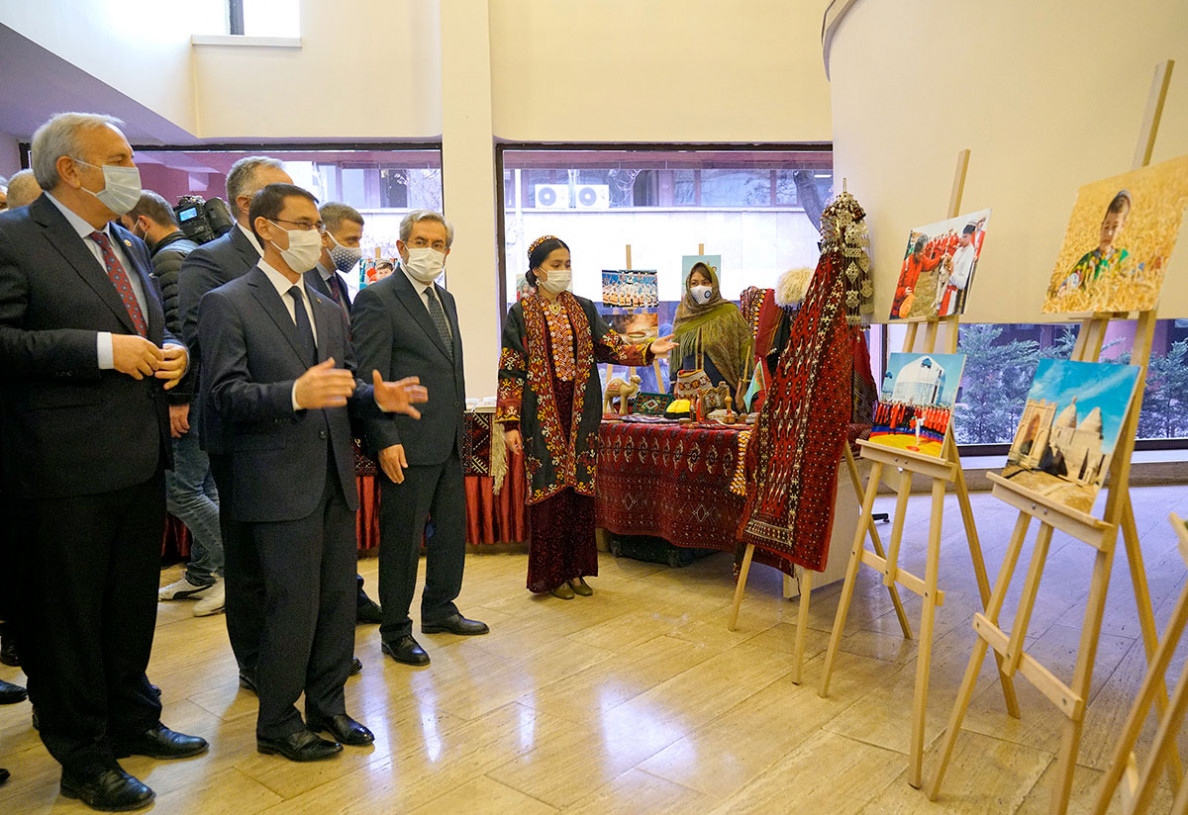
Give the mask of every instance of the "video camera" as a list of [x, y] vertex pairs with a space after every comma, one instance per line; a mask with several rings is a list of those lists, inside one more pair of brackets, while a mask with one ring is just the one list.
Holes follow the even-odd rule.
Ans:
[[234, 222], [224, 201], [216, 197], [208, 201], [197, 195], [186, 195], [180, 197], [174, 209], [180, 228], [186, 237], [198, 244], [204, 244], [221, 236], [233, 228]]

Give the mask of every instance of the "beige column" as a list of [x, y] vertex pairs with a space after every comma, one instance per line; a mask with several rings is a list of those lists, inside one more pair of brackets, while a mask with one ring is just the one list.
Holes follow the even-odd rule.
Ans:
[[443, 202], [446, 218], [455, 226], [456, 238], [447, 263], [447, 287], [456, 300], [464, 346], [467, 395], [472, 398], [495, 395], [499, 346], [499, 314], [503, 309], [498, 297], [495, 176], [488, 0], [440, 0], [441, 43]]

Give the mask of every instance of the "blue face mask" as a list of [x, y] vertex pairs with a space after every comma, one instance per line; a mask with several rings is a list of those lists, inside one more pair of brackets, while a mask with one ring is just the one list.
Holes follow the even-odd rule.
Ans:
[[338, 271], [345, 273], [351, 271], [360, 261], [363, 253], [361, 247], [346, 247], [339, 243], [332, 233], [327, 232], [334, 244], [329, 250], [329, 254]]
[[139, 170], [135, 167], [108, 165], [99, 166], [74, 158], [75, 163], [102, 170], [105, 182], [104, 189], [96, 193], [83, 187], [83, 190], [93, 195], [118, 216], [126, 214], [138, 204], [142, 191]]

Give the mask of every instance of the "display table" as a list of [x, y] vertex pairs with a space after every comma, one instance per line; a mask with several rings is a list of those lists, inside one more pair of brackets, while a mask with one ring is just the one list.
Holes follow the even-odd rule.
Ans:
[[[616, 534], [658, 536], [677, 546], [715, 549], [732, 553], [737, 560], [743, 547], [735, 540], [746, 498], [730, 489], [740, 462], [742, 428], [720, 426], [631, 423], [605, 420], [601, 426], [596, 495], [597, 527]], [[844, 487], [836, 508], [827, 570], [813, 582], [818, 587], [843, 578], [847, 553], [853, 539], [859, 509], [847, 476], [843, 471]], [[792, 575], [792, 562], [758, 548], [753, 559]], [[795, 596], [795, 590], [786, 585], [785, 596]]]

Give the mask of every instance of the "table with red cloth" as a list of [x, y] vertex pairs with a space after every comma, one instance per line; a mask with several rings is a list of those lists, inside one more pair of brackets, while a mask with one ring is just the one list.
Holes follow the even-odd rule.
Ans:
[[[746, 499], [729, 488], [739, 462], [739, 441], [744, 430], [734, 427], [605, 421], [601, 424], [596, 496], [597, 526], [614, 534], [658, 536], [677, 546], [715, 549], [738, 555], [736, 535]], [[791, 562], [758, 549], [753, 559], [791, 574]]]
[[[527, 513], [525, 499], [527, 487], [524, 466], [520, 454], [510, 455], [500, 494], [494, 495], [495, 477], [492, 473], [490, 460], [492, 425], [490, 411], [466, 411], [462, 456], [465, 476], [466, 504], [466, 543], [471, 544], [489, 544], [526, 541], [528, 537]], [[374, 554], [379, 544], [379, 488], [376, 482], [376, 462], [355, 447], [356, 477], [360, 505], [357, 514], [357, 538], [359, 551]], [[190, 548], [189, 534], [183, 522], [169, 515], [163, 546], [164, 556], [188, 557]]]

